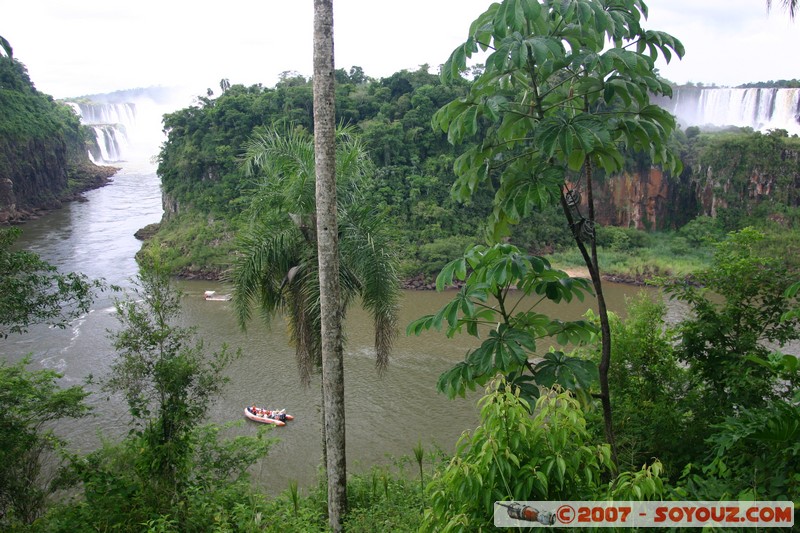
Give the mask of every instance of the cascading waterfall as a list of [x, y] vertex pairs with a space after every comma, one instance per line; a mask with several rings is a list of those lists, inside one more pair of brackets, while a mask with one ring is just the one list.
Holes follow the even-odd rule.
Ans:
[[120, 124], [116, 125], [102, 124], [92, 126], [95, 132], [99, 153], [93, 153], [90, 149], [90, 156], [96, 164], [98, 160], [104, 162], [119, 162], [124, 160], [123, 152], [125, 147], [128, 143], [127, 134], [124, 126]]
[[96, 149], [89, 151], [89, 158], [96, 163], [113, 163], [125, 160], [127, 151], [130, 145], [128, 134], [128, 128], [136, 124], [136, 106], [132, 103], [69, 103], [80, 117], [83, 124], [91, 127], [94, 131], [97, 143]]
[[679, 87], [674, 90], [672, 99], [659, 99], [655, 102], [676, 115], [681, 126], [720, 127], [729, 126], [750, 127], [756, 130], [763, 131], [774, 129], [785, 129], [791, 134], [800, 134], [800, 89], [776, 88], [713, 88]]

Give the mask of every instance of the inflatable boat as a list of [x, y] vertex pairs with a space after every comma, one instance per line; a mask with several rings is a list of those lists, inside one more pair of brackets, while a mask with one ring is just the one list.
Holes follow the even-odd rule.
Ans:
[[293, 415], [286, 414], [285, 409], [279, 410], [273, 410], [263, 409], [253, 405], [244, 409], [244, 413], [245, 417], [253, 421], [261, 423], [272, 424], [278, 426], [284, 426], [286, 422], [294, 419]]

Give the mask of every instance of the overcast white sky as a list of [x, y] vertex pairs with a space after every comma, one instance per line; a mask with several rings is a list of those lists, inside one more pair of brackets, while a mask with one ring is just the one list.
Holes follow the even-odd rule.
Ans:
[[[295, 71], [308, 77], [312, 72], [312, 0], [229, 0], [211, 3], [176, 0], [0, 0], [0, 34], [11, 43], [16, 57], [26, 65], [37, 88], [58, 98], [157, 85], [170, 86], [187, 84], [199, 95], [208, 87], [218, 89], [220, 79], [227, 78], [233, 83], [273, 85], [282, 71]], [[684, 60], [660, 66], [663, 76], [680, 84], [688, 81], [732, 85], [753, 81], [800, 78], [800, 19], [792, 24], [777, 0], [768, 15], [764, 0], [648, 0], [650, 16], [645, 28], [666, 31], [681, 39], [687, 49]], [[433, 71], [466, 36], [470, 22], [490, 4], [490, 0], [334, 0], [336, 68], [361, 66], [368, 76], [381, 78], [402, 69], [413, 70], [427, 62]]]

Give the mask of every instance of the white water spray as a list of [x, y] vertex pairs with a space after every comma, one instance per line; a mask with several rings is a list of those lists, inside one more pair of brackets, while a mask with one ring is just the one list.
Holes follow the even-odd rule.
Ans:
[[165, 139], [162, 129], [162, 115], [189, 105], [191, 99], [178, 89], [151, 88], [94, 95], [83, 98], [78, 102], [69, 103], [81, 119], [81, 123], [94, 129], [96, 140], [96, 149], [88, 151], [90, 159], [97, 164], [148, 163], [157, 155], [160, 145]]
[[719, 127], [732, 126], [749, 127], [759, 131], [778, 129], [785, 129], [791, 134], [800, 134], [800, 89], [774, 88], [705, 88], [681, 87], [674, 90], [673, 99], [659, 99], [657, 103], [675, 115], [682, 126]]

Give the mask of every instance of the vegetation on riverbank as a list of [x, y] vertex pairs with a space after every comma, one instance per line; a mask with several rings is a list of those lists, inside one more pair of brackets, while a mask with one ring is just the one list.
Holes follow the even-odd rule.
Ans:
[[[656, 278], [692, 279], [695, 273], [709, 266], [713, 255], [714, 245], [727, 238], [721, 220], [701, 216], [675, 232], [649, 232], [611, 227], [602, 229], [597, 233], [600, 247], [599, 258], [602, 274], [610, 281], [637, 284], [644, 284]], [[763, 220], [753, 217], [742, 220], [751, 222], [751, 227], [757, 227], [765, 237], [754, 246], [760, 254], [771, 257], [780, 257], [787, 271], [796, 271], [800, 270], [800, 231], [796, 222], [792, 220], [800, 214], [797, 209], [785, 209], [783, 217]], [[556, 267], [577, 273], [582, 272], [583, 258], [575, 250], [563, 249], [547, 256]]]
[[[538, 4], [506, 0], [492, 5], [473, 27], [475, 32], [446, 65], [455, 85], [437, 94], [450, 102], [437, 121], [455, 139], [482, 133], [489, 139], [467, 147], [468, 158], [422, 152], [444, 140], [415, 126], [414, 85], [403, 76], [376, 88], [386, 100], [361, 133], [383, 159], [369, 185], [340, 206], [355, 218], [365, 210], [385, 218], [412, 274], [430, 267], [439, 290], [461, 284], [441, 310], [412, 322], [409, 334], [431, 329], [474, 337], [474, 348], [438, 378], [437, 389], [453, 398], [480, 386], [480, 426], [463, 434], [449, 457], [424, 464], [425, 450], [415, 449], [411, 472], [379, 469], [350, 479], [351, 505], [342, 522], [348, 530], [472, 531], [492, 528], [494, 501], [617, 500], [800, 500], [800, 362], [778, 350], [800, 338], [799, 272], [790, 255], [799, 239], [777, 239], [795, 231], [796, 199], [792, 194], [762, 192], [792, 185], [791, 164], [768, 167], [781, 174], [761, 181], [747, 161], [723, 179], [699, 159], [689, 177], [713, 176], [699, 185], [712, 191], [715, 218], [696, 218], [655, 246], [652, 233], [609, 227], [595, 230], [594, 199], [583, 218], [575, 187], [612, 182], [599, 168], [651, 167], [651, 161], [620, 152], [622, 142], [653, 149], [665, 161], [671, 118], [647, 105], [646, 87], [668, 93], [643, 45], [638, 52], [619, 48], [627, 38], [681, 55], [679, 43], [663, 33], [641, 33], [642, 3], [630, 1], [609, 8], [598, 2]], [[254, 269], [246, 269], [245, 294], [257, 294], [264, 311], [288, 307], [297, 348], [316, 344], [313, 311], [318, 302], [313, 271], [313, 209], [304, 193], [313, 183], [313, 172], [304, 172], [280, 183], [249, 181], [235, 155], [242, 140], [270, 125], [257, 122], [279, 110], [306, 139], [308, 111], [285, 98], [307, 103], [308, 83], [296, 80], [273, 92], [222, 85], [223, 96], [167, 117], [170, 138], [161, 155], [167, 213], [163, 228], [176, 232], [173, 243], [151, 238], [135, 291], [115, 306], [121, 329], [110, 336], [118, 353], [101, 381], [103, 391], [122, 395], [127, 404], [128, 435], [88, 453], [69, 452], [47, 432], [46, 422], [86, 413], [81, 386], [59, 395], [54, 372], [0, 365], [0, 427], [4, 427], [0, 479], [14, 479], [30, 492], [0, 483], [0, 527], [22, 531], [326, 531], [324, 488], [312, 488], [305, 499], [294, 484], [278, 498], [268, 499], [249, 486], [248, 470], [273, 444], [265, 433], [226, 440], [220, 427], [200, 425], [222, 386], [231, 351], [210, 354], [183, 321], [168, 275], [170, 268], [225, 269], [226, 245], [255, 220], [250, 207], [283, 223], [255, 237]], [[601, 252], [630, 261], [623, 268], [673, 275], [659, 283], [690, 311], [675, 324], [666, 323], [664, 304], [644, 298], [631, 301], [624, 321], [603, 305], [598, 259]], [[58, 312], [72, 297], [36, 283], [8, 308], [10, 331], [24, 331], [33, 304], [43, 297]], [[593, 281], [571, 279], [530, 250], [559, 251], [564, 234], [578, 246]], [[464, 57], [486, 39], [499, 51], [469, 100], [460, 100]], [[537, 302], [582, 299], [594, 291], [599, 311], [569, 322], [540, 312]], [[46, 267], [29, 255], [5, 252], [0, 258], [0, 281], [13, 284]], [[342, 262], [342, 278], [363, 296], [386, 278], [360, 274], [367, 261]], [[42, 450], [59, 451], [63, 467], [54, 483], [42, 476]], [[354, 82], [342, 112], [358, 115], [370, 92]], [[448, 171], [456, 161], [461, 196], [470, 202], [466, 214], [451, 200]], [[771, 155], [793, 141], [776, 132], [755, 148]], [[512, 68], [534, 85], [501, 95]], [[390, 247], [360, 233], [342, 234], [380, 254]], [[495, 238], [488, 246], [467, 246], [484, 235], [483, 224], [490, 212]], [[309, 314], [280, 300], [292, 289]], [[515, 36], [534, 27], [547, 29], [523, 44]], [[45, 495], [72, 490], [58, 505], [48, 506]], [[541, 89], [533, 115], [517, 112]], [[560, 200], [566, 222], [544, 205]], [[693, 269], [693, 280], [675, 279], [675, 272]], [[686, 135], [684, 140], [704, 147], [702, 135]], [[746, 225], [753, 219], [770, 235]], [[341, 87], [361, 74], [350, 71]], [[281, 234], [289, 227], [298, 241]]]
[[[375, 169], [363, 192], [368, 202], [391, 231], [395, 253], [400, 257], [399, 274], [411, 288], [427, 287], [447, 260], [462, 253], [467, 247], [484, 241], [486, 221], [494, 208], [490, 190], [479, 190], [464, 204], [451, 196], [454, 179], [453, 166], [459, 154], [443, 134], [433, 133], [429, 124], [437, 108], [467, 92], [470, 82], [465, 80], [446, 86], [424, 65], [416, 72], [402, 71], [380, 80], [369, 78], [359, 67], [337, 71], [337, 111], [340, 122], [352, 125], [369, 151]], [[628, 202], [604, 207], [605, 216], [639, 224], [653, 232], [655, 222], [647, 217], [658, 216], [659, 234], [648, 236], [631, 228], [621, 228], [627, 239], [608, 222], [598, 232], [605, 250], [614, 254], [602, 263], [604, 272], [616, 279], [643, 280], [653, 273], [684, 275], [704, 264], [709, 252], [700, 250], [703, 228], [681, 229], [691, 218], [713, 214], [718, 226], [713, 237], [753, 224], [768, 230], [766, 220], [779, 232], [793, 234], [798, 227], [796, 184], [800, 177], [800, 140], [779, 131], [764, 134], [740, 127], [710, 134], [691, 128], [676, 132], [670, 143], [681, 155], [685, 167], [680, 176], [663, 176], [663, 188], [649, 191], [650, 196], [634, 196], [615, 199], [612, 193], [603, 191], [603, 202]], [[167, 213], [149, 245], [163, 249], [173, 270], [186, 277], [224, 277], [234, 261], [235, 237], [250, 225], [246, 209], [255, 190], [255, 181], [245, 175], [241, 162], [247, 140], [276, 123], [308, 131], [311, 127], [311, 81], [294, 73], [286, 73], [275, 87], [228, 85], [218, 97], [199, 96], [197, 105], [167, 115], [164, 122], [169, 138], [158, 157]], [[524, 223], [511, 227], [510, 243], [543, 256], [555, 252], [554, 262], [569, 266], [574, 258], [561, 253], [570, 246], [571, 232], [554, 207], [531, 211]], [[629, 154], [624, 165], [635, 181], [648, 182], [649, 156]], [[596, 179], [601, 189], [614, 180], [598, 169]], [[625, 212], [633, 209], [641, 212], [639, 221]]]
[[[782, 267], [781, 258], [757, 254], [762, 237], [754, 230], [744, 230], [717, 246], [709, 267], [699, 274], [701, 283], [726, 299], [719, 303], [709, 301], [701, 288], [676, 283], [671, 290], [696, 311], [677, 325], [666, 325], [664, 304], [642, 297], [631, 302], [627, 319], [612, 318], [616, 364], [611, 375], [621, 461], [614, 470], [597, 409], [590, 408], [596, 383], [591, 374], [583, 395], [565, 367], [554, 373], [554, 388], [540, 387], [538, 401], [492, 379], [481, 401], [481, 425], [465, 433], [453, 455], [415, 449], [413, 455], [348, 479], [349, 509], [344, 521], [345, 531], [436, 531], [490, 527], [494, 500], [643, 500], [797, 500], [800, 496], [797, 393], [800, 382], [800, 366], [795, 358], [764, 347], [763, 340], [783, 341], [800, 336], [796, 317], [781, 317], [798, 304], [784, 290], [793, 278]], [[215, 444], [219, 428], [201, 427], [179, 446], [159, 446], [148, 432], [160, 426], [158, 411], [151, 411], [152, 420], [120, 444], [111, 444], [85, 457], [72, 455], [64, 482], [82, 479], [85, 498], [63, 501], [28, 526], [11, 512], [4, 519], [12, 531], [70, 531], [113, 527], [121, 531], [175, 532], [180, 531], [327, 531], [325, 483], [300, 489], [294, 483], [275, 497], [267, 497], [251, 487], [241, 467], [269, 450], [270, 442], [259, 439]], [[165, 453], [186, 459], [181, 470], [166, 473], [180, 476], [180, 483], [162, 483], [150, 474]], [[590, 341], [569, 355], [596, 362], [598, 345]], [[148, 328], [136, 328], [137, 334], [116, 336], [128, 345]], [[115, 368], [126, 373], [134, 369], [121, 358]], [[727, 348], [735, 344], [735, 359]]]

